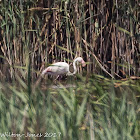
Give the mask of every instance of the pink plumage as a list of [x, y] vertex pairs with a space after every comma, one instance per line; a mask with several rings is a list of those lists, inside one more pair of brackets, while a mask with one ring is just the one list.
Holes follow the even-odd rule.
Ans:
[[77, 62], [82, 64], [83, 67], [86, 65], [84, 60], [82, 59], [84, 58], [79, 57], [75, 59], [73, 63], [74, 71], [72, 74], [69, 70], [69, 64], [65, 62], [59, 62], [55, 63], [48, 67], [44, 70], [43, 69], [42, 75], [46, 74], [53, 75], [57, 75], [55, 76], [62, 75], [66, 75], [64, 74], [68, 75], [72, 75], [76, 73], [77, 71], [76, 64]]

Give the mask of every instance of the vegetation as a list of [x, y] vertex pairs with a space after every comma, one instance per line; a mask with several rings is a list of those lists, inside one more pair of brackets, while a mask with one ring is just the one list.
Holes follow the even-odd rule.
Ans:
[[[140, 139], [140, 63], [140, 15], [139, 4], [138, 0], [73, 0], [22, 0], [18, 1], [14, 0], [1, 0], [0, 3], [0, 139], [4, 140], [11, 139], [31, 139], [82, 140], [88, 139], [95, 140], [136, 140]], [[71, 63], [76, 56], [82, 56], [87, 63], [86, 69], [79, 68], [78, 72], [84, 75], [79, 74], [67, 78], [67, 80], [60, 82], [55, 86], [51, 78], [46, 76], [41, 79], [40, 74], [43, 68], [56, 61], [64, 61]]]
[[[0, 104], [1, 109], [0, 118], [0, 133], [8, 132], [10, 136], [5, 137], [0, 135], [4, 139], [12, 138], [16, 134], [20, 134], [22, 139], [28, 138], [35, 139], [35, 135], [42, 133], [42, 136], [39, 138], [50, 139], [68, 139], [73, 140], [84, 139], [82, 140], [88, 139], [95, 140], [93, 139], [102, 140], [126, 140], [138, 140], [140, 137], [140, 105], [138, 102], [140, 90], [140, 82], [136, 82], [132, 80], [124, 81], [110, 81], [109, 79], [99, 76], [95, 76], [90, 78], [87, 84], [86, 79], [79, 77], [79, 82], [72, 83], [77, 87], [65, 88], [62, 84], [60, 88], [54, 89], [47, 87], [46, 89], [42, 90], [39, 88], [32, 92], [28, 85], [19, 78], [19, 83], [18, 88], [14, 85], [12, 86], [8, 84], [4, 85], [0, 84], [0, 93], [1, 97]], [[20, 136], [15, 136], [17, 138]], [[28, 134], [26, 138], [25, 136]]]
[[[1, 56], [6, 62], [10, 69], [7, 73], [9, 73], [12, 79], [17, 72], [20, 67], [27, 67], [29, 58], [32, 66], [32, 70], [41, 71], [44, 66], [44, 63], [48, 64], [57, 61], [66, 61], [70, 62], [77, 56], [82, 56], [87, 62], [91, 62], [87, 66], [87, 72], [94, 72], [100, 74], [107, 74], [98, 64], [96, 58], [97, 58], [101, 65], [112, 75], [118, 78], [130, 76], [139, 76], [140, 70], [140, 49], [139, 42], [140, 38], [139, 5], [138, 0], [118, 0], [114, 1], [108, 0], [77, 0], [73, 1], [69, 0], [49, 0], [45, 1], [41, 0], [21, 0], [17, 2], [16, 0], [6, 0], [0, 2], [0, 48]], [[4, 77], [7, 74], [5, 73], [0, 75]], [[33, 77], [37, 77], [35, 73]]]

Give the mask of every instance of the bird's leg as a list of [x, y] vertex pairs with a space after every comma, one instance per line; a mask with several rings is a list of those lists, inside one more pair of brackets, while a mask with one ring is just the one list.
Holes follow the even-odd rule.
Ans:
[[53, 81], [55, 81], [61, 76], [58, 75], [56, 79]]
[[57, 82], [56, 84], [58, 77], [59, 79], [59, 74], [57, 77], [53, 82], [57, 85]]

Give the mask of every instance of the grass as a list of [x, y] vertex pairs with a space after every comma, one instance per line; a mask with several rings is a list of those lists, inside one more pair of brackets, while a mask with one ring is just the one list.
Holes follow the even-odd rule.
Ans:
[[[35, 91], [29, 90], [30, 87], [24, 82], [20, 80], [18, 88], [9, 84], [0, 84], [0, 98], [1, 96], [0, 105], [1, 109], [0, 118], [0, 138], [2, 133], [7, 132], [17, 134], [30, 134], [30, 138], [35, 140], [35, 136], [42, 134], [41, 138], [52, 139], [72, 139], [79, 140], [77, 139], [106, 140], [120, 140], [118, 139], [127, 140], [135, 140], [140, 138], [140, 106], [139, 102], [140, 85], [140, 81], [135, 81], [131, 80], [127, 81], [127, 83], [119, 81], [113, 81], [106, 78], [99, 76], [95, 75], [87, 81], [83, 77], [79, 77], [79, 81], [74, 83], [77, 87], [66, 88], [60, 84], [62, 88], [54, 89], [50, 88], [49, 86], [44, 90], [38, 87], [37, 86]], [[8, 136], [10, 137], [5, 137], [5, 139], [9, 139], [13, 136]], [[24, 135], [20, 138], [24, 139], [26, 137]], [[119, 86], [116, 84], [121, 83]]]

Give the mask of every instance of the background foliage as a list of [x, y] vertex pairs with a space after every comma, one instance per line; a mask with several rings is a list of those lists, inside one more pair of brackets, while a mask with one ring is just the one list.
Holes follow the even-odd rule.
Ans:
[[[21, 139], [32, 139], [83, 140], [87, 139], [96, 140], [136, 140], [140, 139], [140, 82], [139, 78], [140, 74], [140, 25], [139, 4], [138, 0], [61, 0], [1, 0], [0, 3], [0, 139], [20, 139], [18, 136], [12, 138], [11, 133], [18, 134], [24, 134]], [[82, 56], [87, 63], [86, 69], [79, 68], [79, 72], [83, 71], [83, 76], [78, 75], [70, 77], [66, 80], [59, 83], [55, 86], [50, 79], [46, 79], [43, 84], [39, 76], [43, 68], [56, 61], [64, 61], [71, 63], [76, 56]], [[43, 134], [42, 137], [34, 138], [39, 133]], [[24, 136], [27, 134], [32, 134], [30, 138]], [[121, 78], [121, 80], [116, 80], [112, 77]]]
[[[10, 69], [3, 70], [10, 74], [12, 78], [17, 71], [16, 67], [21, 66], [26, 67], [28, 64], [28, 60], [30, 60], [33, 70], [41, 71], [44, 66], [44, 62], [47, 64], [58, 61], [62, 61], [66, 60], [69, 64], [76, 56], [82, 56], [88, 63], [86, 70], [88, 72], [102, 74], [106, 74], [102, 68], [98, 64], [95, 58], [96, 57], [105, 69], [114, 76], [119, 77], [134, 76], [139, 76], [140, 70], [140, 48], [139, 44], [140, 36], [140, 25], [139, 20], [140, 17], [139, 4], [138, 0], [89, 0], [40, 0], [21, 0], [19, 1], [11, 0], [0, 1], [0, 48], [1, 58], [5, 59], [4, 64], [10, 65]], [[4, 76], [7, 74], [2, 75], [0, 76]]]

